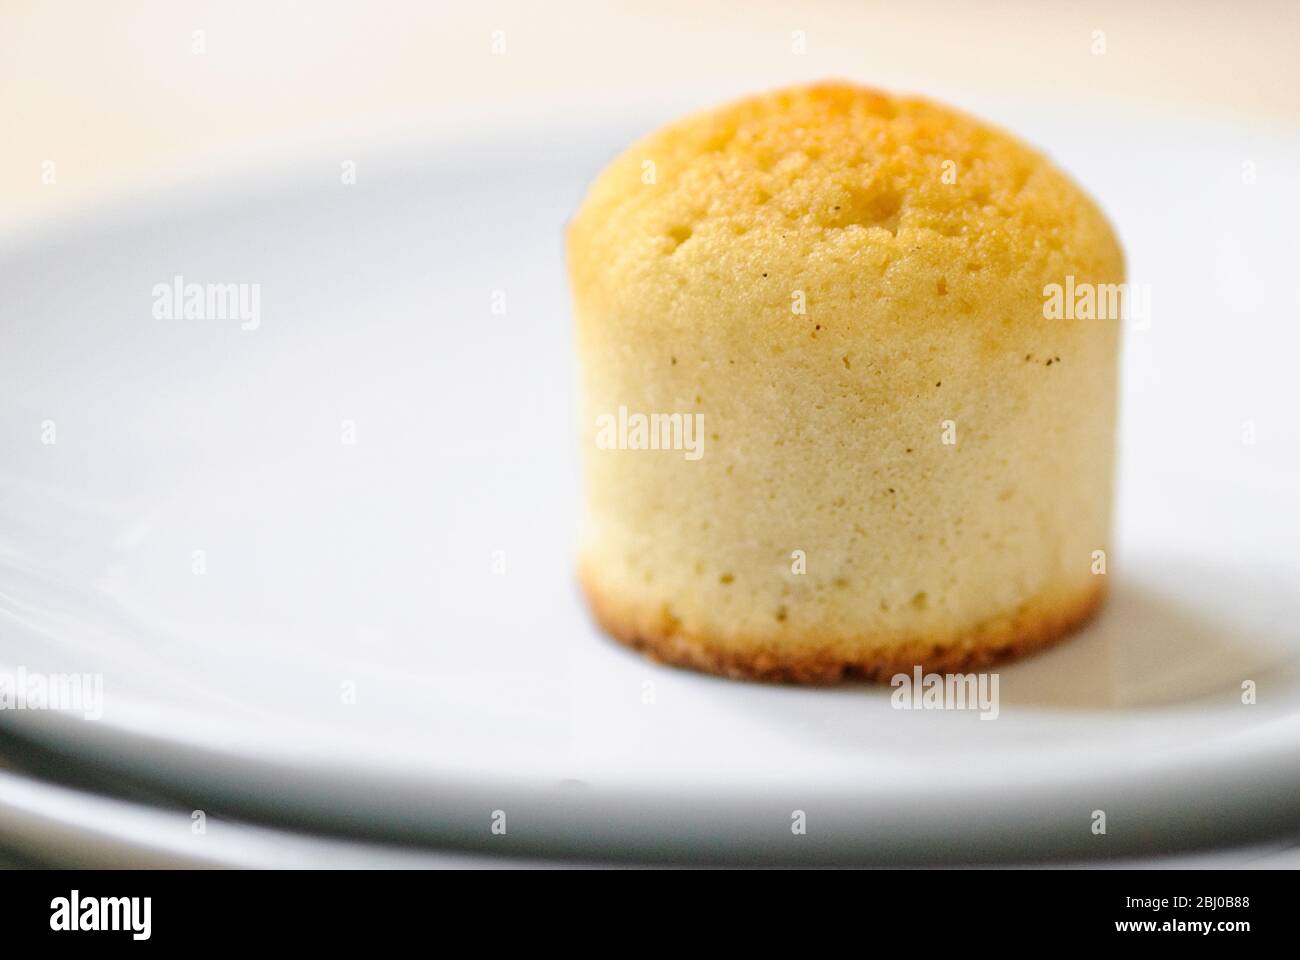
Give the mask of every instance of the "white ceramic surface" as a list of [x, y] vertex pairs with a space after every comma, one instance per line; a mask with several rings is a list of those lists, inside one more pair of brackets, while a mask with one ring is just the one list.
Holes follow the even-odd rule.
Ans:
[[[174, 809], [124, 800], [56, 784], [0, 769], [0, 868], [21, 866], [114, 869], [242, 868], [247, 869], [423, 869], [526, 868], [544, 862], [409, 849], [394, 844], [366, 843], [306, 834], [207, 816], [205, 812]], [[7, 864], [5, 855], [15, 855], [23, 859]], [[1272, 849], [1245, 854], [1253, 857]]]
[[[1101, 199], [1125, 239], [1132, 281], [1152, 289], [1153, 322], [1125, 333], [1117, 551], [1112, 558], [1113, 599], [1104, 617], [1068, 645], [1000, 671], [1000, 717], [895, 711], [882, 688], [812, 690], [738, 684], [658, 667], [603, 640], [586, 618], [571, 575], [577, 488], [573, 356], [562, 260], [562, 225], [597, 168], [655, 117], [547, 126], [464, 142], [387, 144], [357, 158], [322, 149], [0, 238], [0, 669], [103, 674], [105, 711], [98, 721], [51, 711], [0, 711], [0, 724], [61, 754], [249, 815], [399, 839], [413, 837], [502, 852], [671, 858], [899, 861], [1125, 854], [1262, 836], [1300, 827], [1300, 603], [1296, 356], [1300, 144], [1265, 131], [1208, 126], [1185, 118], [1066, 113], [1004, 103], [988, 110], [1051, 153]], [[246, 331], [236, 319], [155, 319], [153, 288], [180, 275], [190, 282], [260, 284], [260, 325]], [[791, 810], [808, 811], [809, 835], [791, 836]], [[357, 183], [340, 183], [341, 160], [357, 159]], [[1107, 810], [1107, 836], [1089, 830], [1095, 809]], [[492, 811], [506, 811], [508, 834], [491, 834]], [[1241, 704], [1242, 681], [1258, 684], [1258, 703]]]

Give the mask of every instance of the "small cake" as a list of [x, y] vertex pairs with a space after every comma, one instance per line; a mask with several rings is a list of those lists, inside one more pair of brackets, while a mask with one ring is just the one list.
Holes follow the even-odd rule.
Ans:
[[1045, 157], [1006, 133], [937, 103], [827, 82], [759, 96], [670, 124], [630, 148], [598, 176], [569, 227], [567, 243], [581, 381], [585, 506], [578, 557], [580, 580], [598, 623], [615, 638], [666, 662], [734, 677], [820, 683], [855, 677], [885, 681], [899, 673], [965, 671], [1042, 648], [1070, 633], [1097, 612], [1106, 594], [1117, 384], [1118, 318], [1060, 309], [1060, 291], [1113, 291], [1124, 279], [1123, 255], [1111, 227], [1091, 199]]

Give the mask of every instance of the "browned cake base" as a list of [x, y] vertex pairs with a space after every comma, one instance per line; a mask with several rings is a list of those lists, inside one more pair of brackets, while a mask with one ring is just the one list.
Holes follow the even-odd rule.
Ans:
[[1062, 600], [1059, 594], [1027, 602], [1017, 611], [980, 623], [962, 634], [945, 639], [828, 639], [810, 638], [796, 651], [767, 642], [721, 642], [716, 638], [687, 631], [669, 615], [652, 621], [636, 615], [595, 587], [593, 579], [580, 573], [580, 581], [597, 622], [612, 637], [660, 662], [737, 679], [787, 683], [825, 685], [851, 680], [887, 682], [898, 673], [910, 674], [918, 665], [926, 672], [945, 673], [964, 672], [1032, 654], [1053, 645], [1086, 624], [1103, 606], [1106, 595], [1106, 577], [1093, 577], [1087, 587]]

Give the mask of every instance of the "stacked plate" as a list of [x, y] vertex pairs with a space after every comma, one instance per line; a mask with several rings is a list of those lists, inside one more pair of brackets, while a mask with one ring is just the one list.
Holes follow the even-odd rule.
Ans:
[[1255, 131], [1159, 118], [968, 104], [1043, 145], [1105, 203], [1128, 248], [1132, 282], [1149, 287], [1151, 315], [1126, 329], [1118, 543], [1109, 611], [1068, 645], [1001, 671], [997, 719], [975, 712], [894, 710], [888, 688], [813, 690], [738, 684], [659, 668], [601, 639], [587, 620], [570, 574], [577, 499], [572, 359], [560, 233], [587, 180], [615, 149], [662, 118], [507, 131], [473, 140], [391, 143], [356, 158], [356, 182], [341, 182], [336, 153], [323, 149], [0, 237], [0, 382], [6, 385], [0, 440], [0, 674], [21, 694], [0, 715], [11, 756], [70, 787], [13, 771], [0, 773], [0, 842], [24, 862], [398, 865], [517, 861], [893, 863], [1081, 861], [1248, 843], [1246, 858], [1281, 849], [1300, 831], [1300, 533], [1294, 495], [1297, 349], [1294, 222], [1300, 218], [1299, 144]]

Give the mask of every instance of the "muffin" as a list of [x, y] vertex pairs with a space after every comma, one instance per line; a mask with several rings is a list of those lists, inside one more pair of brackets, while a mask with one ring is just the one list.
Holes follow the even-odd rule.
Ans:
[[665, 662], [734, 677], [816, 683], [975, 668], [1048, 646], [1092, 617], [1105, 599], [1116, 407], [1117, 321], [1052, 305], [1054, 291], [1112, 290], [1124, 280], [1123, 255], [1108, 221], [1082, 190], [1043, 156], [1008, 134], [945, 106], [840, 82], [765, 94], [670, 124], [630, 148], [599, 174], [568, 228], [567, 247], [581, 382], [585, 504], [579, 547], [579, 578], [598, 623], [612, 636]]

